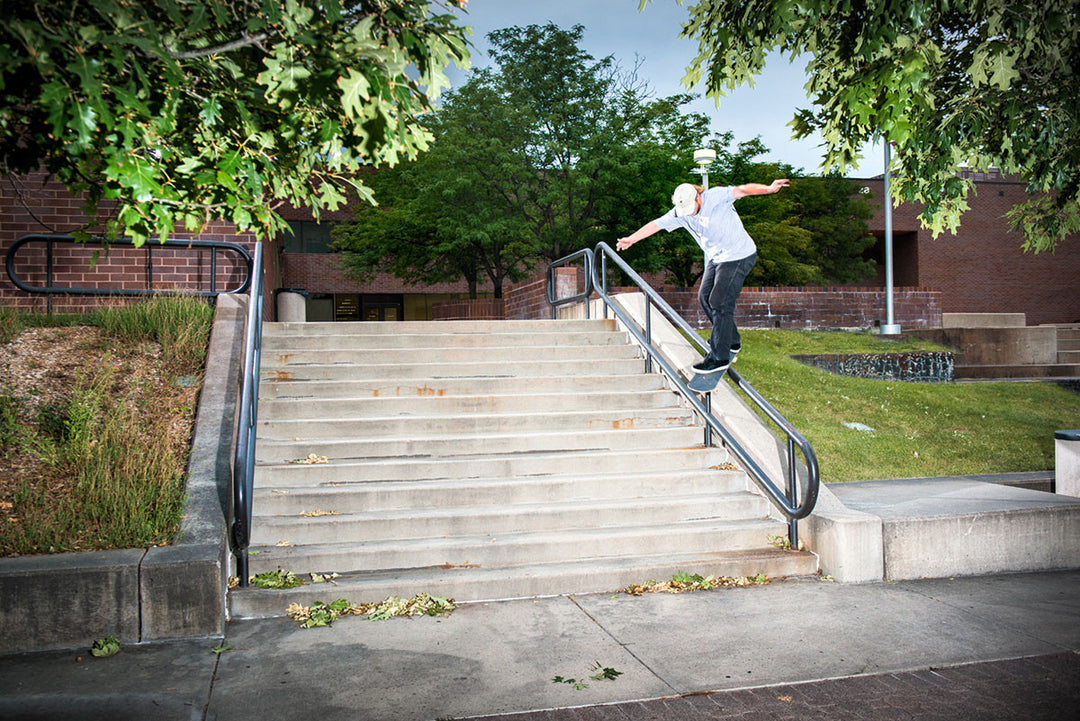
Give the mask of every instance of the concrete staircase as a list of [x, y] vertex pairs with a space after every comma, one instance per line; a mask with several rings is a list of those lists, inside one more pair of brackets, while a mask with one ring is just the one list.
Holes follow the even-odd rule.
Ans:
[[[228, 594], [232, 617], [281, 616], [289, 604], [345, 598], [354, 603], [427, 592], [460, 601], [613, 590], [650, 579], [666, 579], [679, 570], [701, 574], [781, 576], [816, 573], [816, 559], [811, 554], [780, 551], [767, 538], [787, 533], [742, 471], [730, 469], [724, 450], [702, 446], [703, 430], [658, 374], [646, 375], [639, 351], [610, 321], [548, 321], [265, 324], [254, 499], [251, 573], [286, 569], [310, 583], [292, 590], [235, 589]], [[309, 573], [339, 573], [335, 587], [310, 582]]]
[[1073, 366], [1077, 369], [1076, 375], [1080, 377], [1080, 324], [1057, 325], [1057, 364]]
[[[913, 333], [918, 336], [956, 348], [955, 375], [957, 381], [1014, 380], [1080, 380], [1080, 324], [1049, 324], [1038, 326], [1022, 326], [1023, 314], [1016, 314], [1021, 317], [1019, 326], [934, 329]], [[968, 314], [975, 317], [984, 314]]]

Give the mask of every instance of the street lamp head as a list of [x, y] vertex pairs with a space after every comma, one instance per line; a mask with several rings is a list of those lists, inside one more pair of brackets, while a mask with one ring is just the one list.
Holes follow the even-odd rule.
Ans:
[[694, 154], [694, 162], [700, 165], [706, 166], [716, 161], [716, 151], [712, 149], [703, 148], [695, 151]]

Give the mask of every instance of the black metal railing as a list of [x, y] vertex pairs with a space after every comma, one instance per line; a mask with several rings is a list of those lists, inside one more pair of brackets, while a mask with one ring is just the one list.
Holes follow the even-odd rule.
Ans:
[[[133, 241], [127, 237], [113, 240], [94, 239], [84, 242], [66, 235], [28, 234], [19, 238], [8, 248], [5, 261], [7, 275], [14, 285], [25, 292], [49, 296], [49, 310], [51, 314], [51, 295], [113, 296], [147, 296], [167, 294], [178, 294], [215, 297], [220, 294], [241, 294], [247, 291], [251, 283], [252, 258], [247, 249], [238, 244], [220, 241], [167, 239], [163, 242], [151, 241], [140, 246], [145, 253], [145, 288], [56, 285], [55, 270], [56, 260], [55, 245], [101, 246], [107, 250], [114, 246], [134, 247]], [[195, 288], [155, 287], [154, 268], [154, 251], [161, 248], [178, 249], [210, 249], [208, 288]], [[34, 285], [18, 275], [16, 257], [19, 250], [33, 243], [43, 243], [45, 247], [45, 285]], [[235, 265], [245, 273], [241, 284], [225, 289], [218, 289], [218, 253], [233, 253], [240, 257], [240, 262]]]
[[[590, 314], [588, 299], [592, 292], [592, 266], [594, 258], [593, 252], [588, 249], [583, 249], [551, 263], [548, 268], [547, 285], [547, 300], [551, 307], [552, 319], [557, 318], [557, 311], [559, 307], [585, 301], [585, 318], [588, 319]], [[578, 260], [582, 261], [584, 266], [584, 281], [582, 289], [572, 295], [557, 297], [558, 288], [557, 269], [561, 267], [570, 267]]]
[[[586, 255], [585, 266], [591, 271], [586, 279], [585, 290], [565, 299], [555, 298], [549, 285], [548, 298], [560, 305], [589, 298], [593, 292], [604, 302], [604, 318], [610, 309], [642, 347], [646, 355], [646, 370], [651, 373], [654, 362], [702, 419], [705, 426], [705, 446], [711, 446], [713, 432], [720, 437], [724, 445], [773, 504], [788, 519], [790, 544], [798, 548], [798, 521], [811, 513], [816, 503], [819, 486], [819, 471], [815, 452], [807, 440], [732, 367], [727, 372], [738, 387], [766, 416], [782, 430], [787, 439], [787, 477], [782, 491], [777, 485], [713, 414], [711, 408], [711, 393], [699, 394], [690, 389], [676, 370], [653, 343], [651, 313], [654, 306], [704, 354], [709, 350], [701, 336], [645, 281], [605, 243], [601, 242], [592, 250], [584, 250], [553, 262], [552, 267], [564, 266], [582, 254]], [[613, 303], [607, 289], [607, 264], [609, 260], [634, 284], [642, 291], [645, 297], [644, 327], [640, 327], [618, 304]], [[796, 448], [801, 454], [807, 470], [807, 487], [803, 499], [799, 499], [798, 467]]]
[[247, 587], [249, 580], [248, 550], [251, 538], [253, 482], [255, 462], [258, 389], [261, 364], [262, 323], [264, 296], [262, 277], [262, 243], [255, 245], [252, 273], [254, 280], [249, 298], [245, 328], [244, 359], [240, 383], [240, 403], [237, 426], [235, 454], [233, 466], [233, 517], [230, 532], [233, 553], [236, 560], [236, 568], [240, 586]]

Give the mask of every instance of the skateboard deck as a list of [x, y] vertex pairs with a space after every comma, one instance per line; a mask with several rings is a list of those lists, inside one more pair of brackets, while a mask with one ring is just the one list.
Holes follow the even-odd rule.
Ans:
[[695, 373], [688, 383], [689, 388], [697, 392], [707, 392], [715, 389], [719, 382], [726, 372], [726, 371], [707, 373]]

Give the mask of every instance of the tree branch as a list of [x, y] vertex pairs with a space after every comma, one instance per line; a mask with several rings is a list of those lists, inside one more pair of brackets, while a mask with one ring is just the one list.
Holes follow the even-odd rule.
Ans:
[[270, 34], [265, 32], [254, 35], [248, 35], [245, 33], [241, 38], [218, 46], [195, 50], [180, 52], [168, 51], [169, 57], [175, 60], [179, 60], [194, 59], [228, 52], [252, 45], [257, 45], [268, 38]]

